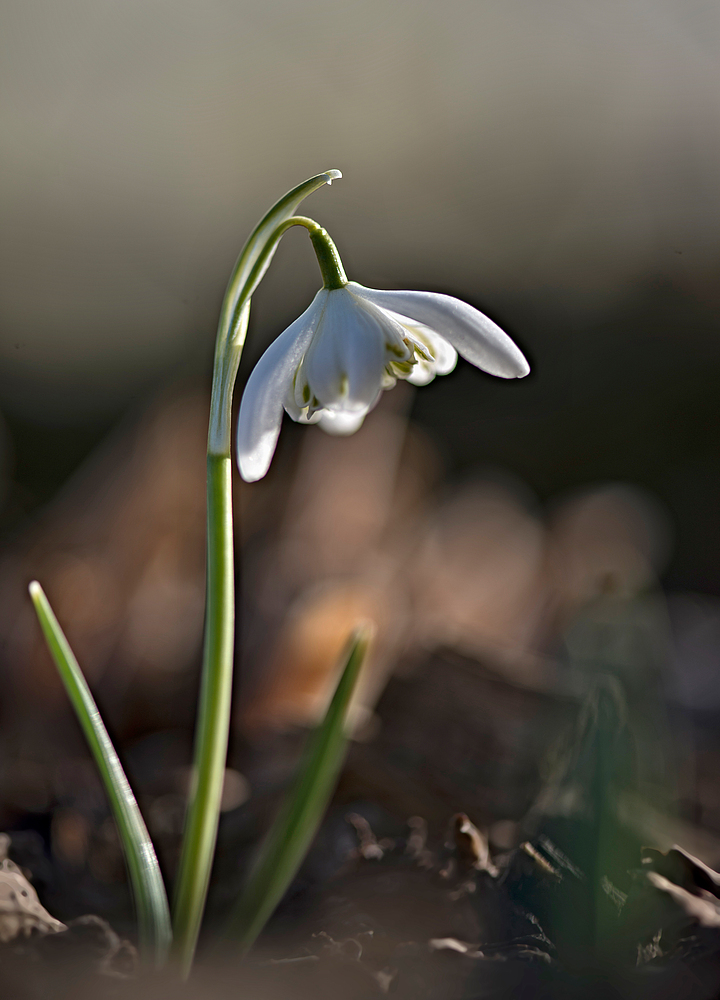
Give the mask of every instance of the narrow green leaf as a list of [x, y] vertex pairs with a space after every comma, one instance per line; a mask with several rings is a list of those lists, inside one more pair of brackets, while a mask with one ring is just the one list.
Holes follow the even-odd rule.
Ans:
[[348, 707], [365, 658], [373, 629], [367, 623], [354, 631], [345, 658], [345, 665], [332, 700], [322, 723], [311, 736], [295, 780], [265, 840], [232, 916], [227, 935], [238, 942], [243, 952], [250, 948], [279, 903], [300, 866], [318, 829], [335, 786], [344, 759], [347, 742], [345, 727]]
[[39, 583], [34, 580], [29, 586], [29, 592], [50, 651], [99, 769], [117, 824], [126, 860], [137, 911], [141, 952], [145, 961], [160, 967], [167, 958], [172, 938], [168, 901], [154, 848], [133, 793], [78, 663]]

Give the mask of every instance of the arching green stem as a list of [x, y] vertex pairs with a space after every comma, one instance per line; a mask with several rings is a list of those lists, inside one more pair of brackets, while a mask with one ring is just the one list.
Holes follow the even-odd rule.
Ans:
[[327, 231], [310, 218], [299, 216], [290, 216], [269, 233], [265, 245], [260, 249], [246, 275], [245, 284], [235, 298], [234, 311], [227, 316], [228, 329], [233, 335], [224, 336], [224, 326], [219, 330], [216, 348], [208, 443], [209, 454], [230, 454], [231, 444], [232, 394], [246, 335], [251, 297], [265, 273], [283, 235], [294, 226], [304, 227], [309, 233], [317, 258], [325, 289], [338, 289], [347, 285], [347, 278], [337, 249]]
[[191, 969], [206, 900], [216, 840], [228, 744], [232, 689], [235, 599], [232, 507], [231, 416], [233, 391], [248, 324], [251, 297], [267, 269], [281, 237], [290, 225], [309, 223], [314, 230], [322, 230], [313, 220], [291, 221], [300, 202], [313, 191], [341, 176], [340, 171], [332, 170], [315, 176], [289, 192], [265, 215], [250, 236], [233, 269], [221, 309], [217, 335], [211, 399], [207, 467], [207, 568], [206, 627], [200, 697], [194, 756], [194, 780], [188, 808], [176, 886], [174, 913], [175, 951], [185, 977]]

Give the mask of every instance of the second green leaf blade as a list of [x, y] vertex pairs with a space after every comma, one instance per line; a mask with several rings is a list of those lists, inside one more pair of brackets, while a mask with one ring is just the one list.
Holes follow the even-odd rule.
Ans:
[[299, 868], [319, 827], [336, 783], [344, 759], [347, 740], [345, 729], [349, 704], [367, 654], [368, 646], [374, 630], [371, 625], [364, 625], [355, 630], [345, 656], [345, 664], [334, 695], [323, 721], [311, 736], [294, 783], [286, 796], [278, 816], [267, 835], [231, 919], [227, 937], [238, 942], [243, 953], [251, 947], [282, 898]]
[[49, 649], [95, 760], [107, 793], [119, 831], [137, 911], [141, 954], [146, 962], [159, 968], [165, 963], [172, 939], [168, 900], [154, 848], [133, 793], [83, 674], [42, 588], [36, 580], [29, 585], [29, 592]]

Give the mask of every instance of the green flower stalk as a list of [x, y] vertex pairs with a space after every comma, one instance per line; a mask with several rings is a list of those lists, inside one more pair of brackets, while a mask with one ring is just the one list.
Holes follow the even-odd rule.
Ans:
[[189, 974], [197, 942], [208, 889], [217, 833], [229, 734], [232, 686], [235, 610], [232, 505], [231, 411], [233, 390], [247, 330], [251, 297], [266, 271], [282, 235], [290, 225], [299, 224], [321, 229], [310, 220], [292, 218], [300, 202], [314, 191], [342, 175], [335, 169], [311, 178], [288, 193], [264, 216], [249, 238], [234, 267], [223, 302], [217, 334], [211, 399], [207, 465], [207, 578], [205, 643], [194, 757], [195, 779], [187, 814], [175, 896], [174, 915], [175, 948], [184, 976]]

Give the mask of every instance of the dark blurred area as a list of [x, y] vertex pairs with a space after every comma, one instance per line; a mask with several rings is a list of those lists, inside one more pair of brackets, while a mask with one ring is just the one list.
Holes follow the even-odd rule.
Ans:
[[[563, 751], [559, 741], [600, 675], [620, 688], [634, 747], [633, 817], [639, 836], [659, 847], [678, 841], [711, 866], [720, 864], [720, 462], [717, 388], [720, 372], [719, 11], [708, 2], [502, 2], [299, 4], [10, 3], [3, 5], [1, 80], [0, 299], [0, 828], [9, 830], [51, 913], [65, 919], [92, 911], [132, 926], [121, 855], [104, 796], [33, 617], [26, 583], [40, 579], [78, 655], [138, 793], [168, 875], [173, 872], [188, 782], [202, 632], [204, 589], [204, 454], [213, 335], [224, 284], [249, 228], [283, 191], [318, 170], [339, 167], [345, 179], [315, 195], [303, 210], [330, 229], [352, 278], [373, 287], [442, 290], [475, 303], [512, 334], [529, 356], [533, 373], [518, 383], [492, 379], [465, 364], [417, 392], [404, 384], [386, 395], [358, 434], [343, 440], [286, 422], [268, 479], [251, 486], [235, 481], [240, 589], [237, 698], [213, 911], [222, 914], [297, 758], [298, 743], [328, 702], [340, 650], [358, 618], [377, 621], [378, 641], [352, 711], [356, 739], [336, 799], [337, 810], [363, 805], [382, 826], [420, 815], [437, 834], [455, 812], [468, 813], [499, 849], [510, 849]], [[314, 259], [301, 233], [291, 233], [255, 298], [239, 389], [265, 346], [306, 306], [319, 285]], [[333, 868], [309, 867], [317, 883]]]

